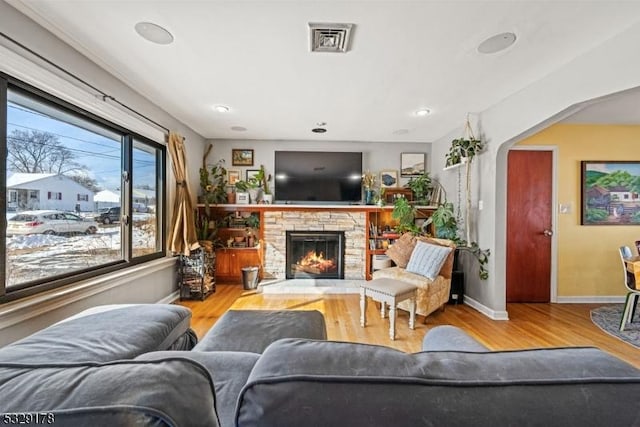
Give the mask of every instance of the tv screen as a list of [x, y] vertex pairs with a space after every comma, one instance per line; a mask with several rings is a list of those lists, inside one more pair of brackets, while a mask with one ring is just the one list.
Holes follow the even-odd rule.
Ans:
[[326, 202], [337, 202], [352, 203], [361, 201], [362, 152], [313, 152], [291, 151], [275, 151], [275, 202], [298, 202], [303, 203]]

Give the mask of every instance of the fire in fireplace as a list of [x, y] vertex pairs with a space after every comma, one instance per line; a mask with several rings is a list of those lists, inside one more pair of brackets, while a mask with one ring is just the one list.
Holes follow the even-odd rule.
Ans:
[[344, 279], [344, 232], [336, 231], [286, 231], [286, 259], [287, 263], [286, 274], [286, 279], [299, 278], [325, 278]]

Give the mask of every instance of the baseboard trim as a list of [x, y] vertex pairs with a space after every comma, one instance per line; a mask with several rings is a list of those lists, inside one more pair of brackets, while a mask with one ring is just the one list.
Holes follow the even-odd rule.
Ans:
[[175, 302], [179, 300], [180, 296], [180, 294], [179, 290], [177, 290], [167, 296], [156, 302], [158, 304], [170, 304]]
[[464, 304], [468, 305], [493, 320], [509, 320], [507, 311], [496, 311], [465, 295], [464, 298]]
[[558, 296], [556, 300], [557, 303], [583, 303], [587, 304], [598, 303], [625, 303], [625, 296], [562, 296]]

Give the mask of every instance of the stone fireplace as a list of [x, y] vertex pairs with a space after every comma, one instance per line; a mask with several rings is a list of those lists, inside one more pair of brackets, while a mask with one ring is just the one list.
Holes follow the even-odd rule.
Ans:
[[343, 246], [344, 254], [343, 259], [344, 265], [342, 278], [347, 279], [365, 279], [365, 246], [366, 240], [365, 223], [366, 214], [361, 211], [349, 210], [345, 207], [339, 208], [306, 207], [296, 208], [288, 206], [283, 206], [282, 210], [276, 210], [274, 205], [270, 210], [264, 211], [264, 234], [265, 250], [264, 269], [266, 277], [287, 279], [286, 238], [287, 231], [304, 232], [340, 232], [344, 235]]
[[344, 244], [345, 236], [343, 231], [286, 231], [286, 279], [304, 278], [319, 279], [344, 279]]

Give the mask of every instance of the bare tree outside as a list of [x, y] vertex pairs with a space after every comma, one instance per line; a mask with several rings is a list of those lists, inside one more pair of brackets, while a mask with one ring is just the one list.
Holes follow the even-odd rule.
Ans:
[[13, 172], [32, 173], [44, 173], [67, 174], [73, 171], [77, 171], [85, 169], [82, 165], [74, 161], [75, 155], [71, 150], [64, 146], [57, 136], [52, 133], [33, 130], [24, 130], [14, 129], [7, 138], [7, 149], [8, 153], [7, 164], [7, 168]]

